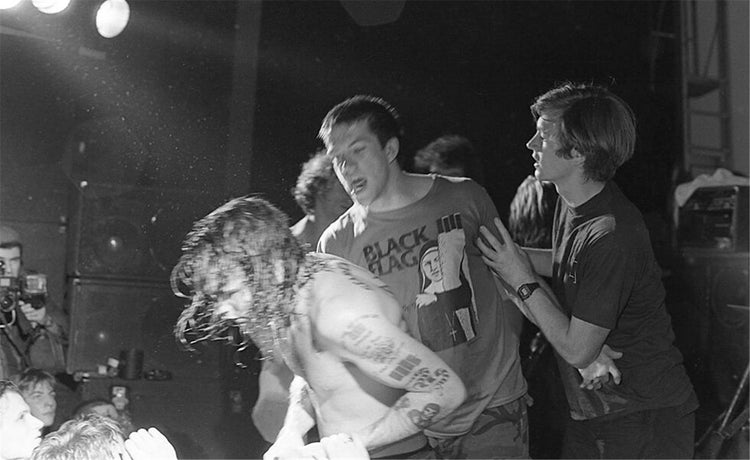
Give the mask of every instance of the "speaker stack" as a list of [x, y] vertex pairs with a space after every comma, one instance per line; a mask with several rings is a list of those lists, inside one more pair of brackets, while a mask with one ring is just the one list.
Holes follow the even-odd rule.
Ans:
[[151, 188], [120, 184], [91, 184], [83, 181], [72, 194], [68, 236], [67, 279], [67, 304], [71, 319], [71, 327], [67, 369], [69, 373], [93, 371], [113, 357], [117, 358], [125, 350], [136, 348], [144, 350], [144, 369], [152, 368], [173, 369], [177, 371], [194, 371], [188, 364], [188, 353], [178, 349], [172, 331], [182, 306], [180, 299], [174, 296], [169, 285], [169, 276], [180, 255], [180, 245], [193, 223], [216, 207], [218, 199], [197, 192]]
[[748, 186], [717, 186], [697, 189], [680, 210], [677, 236], [683, 268], [682, 279], [692, 310], [683, 312], [691, 318], [695, 349], [685, 357], [688, 365], [694, 366], [696, 387], [702, 400], [725, 407], [730, 403], [748, 363], [748, 328], [750, 312], [748, 294], [750, 256], [748, 252]]

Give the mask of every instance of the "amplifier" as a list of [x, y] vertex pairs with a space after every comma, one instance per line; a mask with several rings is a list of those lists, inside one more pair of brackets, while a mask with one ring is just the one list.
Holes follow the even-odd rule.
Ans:
[[677, 241], [679, 246], [685, 248], [701, 248], [724, 251], [737, 252], [748, 252], [748, 238], [749, 226], [748, 222], [749, 194], [749, 186], [732, 185], [697, 188], [679, 212], [679, 223], [677, 231]]

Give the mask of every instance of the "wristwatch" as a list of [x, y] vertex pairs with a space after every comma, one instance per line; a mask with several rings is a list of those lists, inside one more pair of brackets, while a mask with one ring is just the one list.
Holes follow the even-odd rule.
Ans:
[[528, 299], [536, 289], [540, 287], [540, 284], [537, 282], [533, 282], [531, 283], [522, 284], [522, 285], [518, 287], [517, 292], [518, 295], [521, 300], [524, 301]]

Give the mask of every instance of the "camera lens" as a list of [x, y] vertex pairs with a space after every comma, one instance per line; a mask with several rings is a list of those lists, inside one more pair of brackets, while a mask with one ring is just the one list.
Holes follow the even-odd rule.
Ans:
[[0, 300], [0, 308], [3, 312], [7, 312], [11, 311], [14, 307], [16, 302], [15, 301], [15, 297], [10, 294], [4, 294]]

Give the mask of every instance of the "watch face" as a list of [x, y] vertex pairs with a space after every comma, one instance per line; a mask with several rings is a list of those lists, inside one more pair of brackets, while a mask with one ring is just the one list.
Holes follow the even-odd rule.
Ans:
[[539, 283], [529, 283], [521, 285], [518, 289], [518, 294], [521, 300], [525, 300], [529, 298], [535, 289], [539, 287]]

